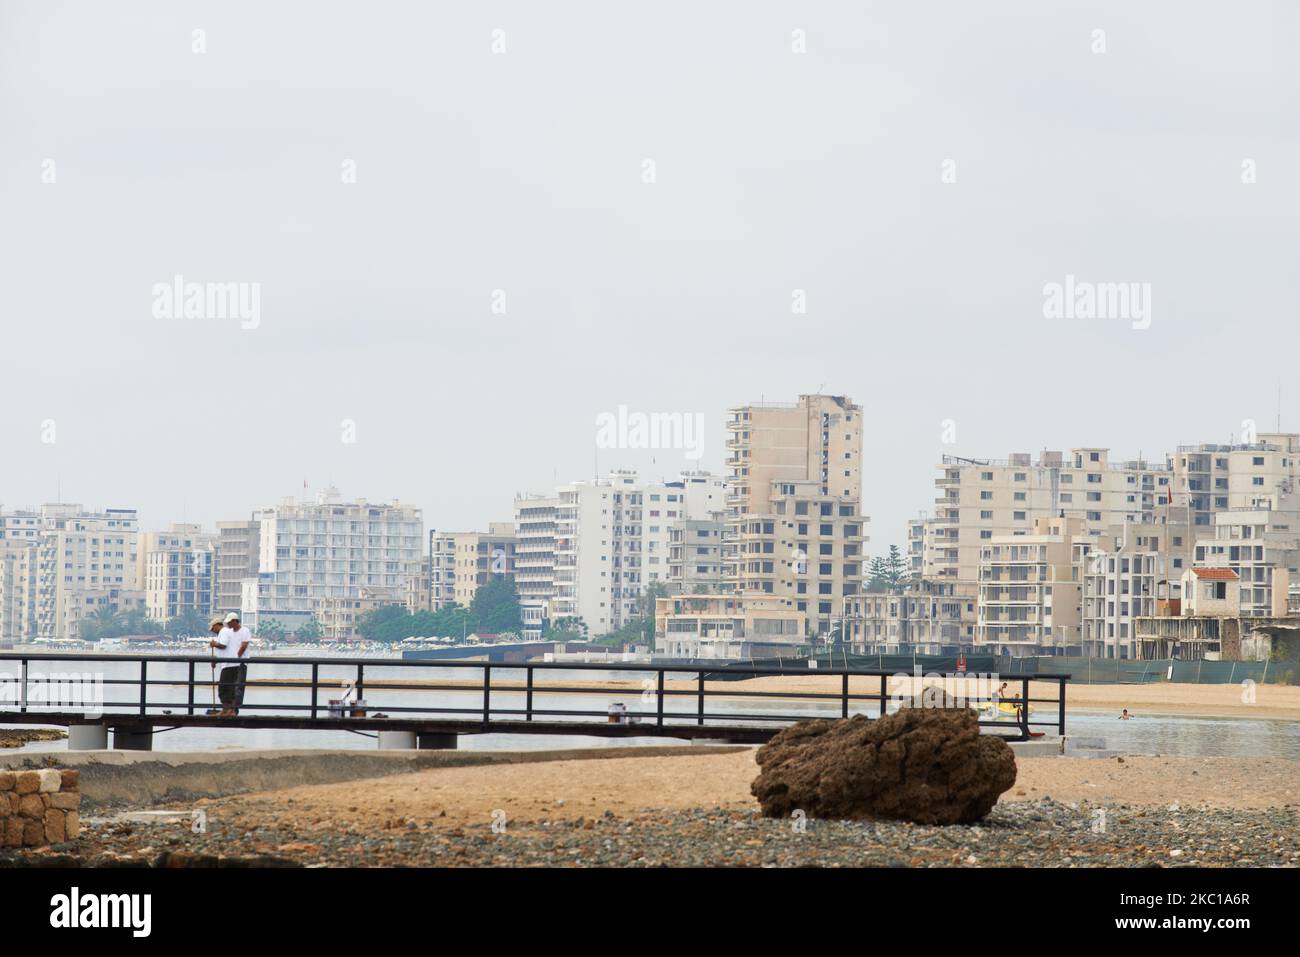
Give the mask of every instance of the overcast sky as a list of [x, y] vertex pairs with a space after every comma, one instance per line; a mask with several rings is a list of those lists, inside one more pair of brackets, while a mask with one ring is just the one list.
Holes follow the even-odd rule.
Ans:
[[[866, 410], [864, 497], [875, 552], [903, 539], [905, 519], [932, 505], [938, 457], [1109, 445], [1116, 457], [1155, 456], [1179, 443], [1231, 440], [1248, 417], [1272, 430], [1282, 384], [1282, 427], [1300, 430], [1297, 348], [1300, 175], [1300, 8], [1293, 3], [876, 3], [468, 3], [0, 2], [0, 440], [0, 505], [14, 509], [62, 498], [98, 507], [139, 507], [145, 527], [246, 517], [253, 508], [332, 483], [346, 496], [419, 504], [429, 527], [467, 530], [512, 517], [512, 496], [622, 466], [670, 476], [687, 464], [722, 470], [725, 409], [819, 390], [852, 396]], [[618, 409], [704, 415], [704, 456], [596, 448], [596, 416]], [[1080, 281], [1150, 283], [1150, 328], [1121, 319], [1045, 319], [1044, 284]], [[181, 274], [186, 281], [260, 283], [258, 327], [229, 318], [157, 318], [154, 287]], [[943, 444], [943, 420], [954, 420], [956, 443]], [[807, 312], [792, 311], [793, 290], [804, 290]]]

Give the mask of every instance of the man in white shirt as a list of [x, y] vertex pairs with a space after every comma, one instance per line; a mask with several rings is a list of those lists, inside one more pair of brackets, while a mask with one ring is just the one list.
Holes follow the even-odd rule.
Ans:
[[220, 666], [218, 689], [223, 708], [218, 716], [229, 717], [235, 716], [242, 701], [247, 672], [246, 660], [251, 634], [247, 629], [243, 629], [237, 612], [226, 615], [225, 626], [214, 640], [210, 640], [210, 647], [215, 649]]

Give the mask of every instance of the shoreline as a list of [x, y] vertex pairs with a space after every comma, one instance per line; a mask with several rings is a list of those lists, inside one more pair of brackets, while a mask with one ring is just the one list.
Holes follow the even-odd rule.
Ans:
[[[554, 755], [543, 761], [445, 766], [325, 783], [307, 783], [212, 798], [163, 799], [147, 806], [158, 813], [83, 817], [83, 840], [47, 851], [80, 865], [208, 866], [219, 860], [294, 866], [562, 866], [903, 866], [926, 867], [1051, 866], [1298, 866], [1300, 855], [1294, 836], [1300, 823], [1300, 761], [1262, 758], [1018, 758], [1016, 780], [987, 818], [970, 825], [924, 826], [895, 821], [808, 820], [806, 831], [792, 828], [789, 820], [762, 818], [748, 788], [758, 771], [753, 748], [729, 751], [651, 755]], [[0, 851], [0, 865], [38, 862], [46, 851], [7, 858]], [[206, 829], [197, 834], [189, 827], [195, 811], [203, 811]]]

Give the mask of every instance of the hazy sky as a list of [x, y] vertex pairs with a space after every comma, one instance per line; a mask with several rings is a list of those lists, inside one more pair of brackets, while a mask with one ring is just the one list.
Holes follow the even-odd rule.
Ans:
[[[905, 518], [932, 506], [938, 457], [1103, 444], [1125, 459], [1197, 441], [1229, 441], [1247, 417], [1272, 430], [1282, 384], [1282, 426], [1300, 430], [1296, 336], [1300, 281], [1299, 7], [1292, 2], [1248, 3], [847, 3], [88, 3], [0, 0], [0, 440], [0, 504], [11, 509], [62, 498], [92, 506], [138, 506], [147, 529], [182, 519], [210, 524], [333, 482], [346, 495], [419, 504], [429, 527], [461, 530], [512, 517], [512, 496], [622, 465], [670, 476], [687, 463], [681, 450], [595, 452], [596, 415], [618, 409], [703, 414], [706, 467], [721, 471], [726, 407], [820, 390], [850, 395], [866, 409], [864, 492], [874, 551], [903, 539]], [[1044, 319], [1044, 284], [1080, 280], [1151, 284], [1151, 328], [1116, 319]], [[156, 318], [153, 287], [180, 273], [187, 281], [260, 283], [260, 323], [252, 330], [229, 318]], [[942, 420], [955, 420], [957, 442], [942, 444]], [[807, 312], [792, 312], [793, 290], [805, 290]]]

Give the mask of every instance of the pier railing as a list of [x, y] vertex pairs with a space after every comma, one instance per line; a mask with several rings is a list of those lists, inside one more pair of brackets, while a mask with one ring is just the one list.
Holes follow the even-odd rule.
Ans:
[[[980, 712], [979, 725], [1031, 738], [1034, 727], [1053, 728], [1064, 736], [1067, 674], [921, 674], [875, 669], [811, 668], [804, 672], [748, 665], [707, 668], [687, 665], [543, 662], [507, 664], [474, 661], [353, 658], [265, 657], [250, 658], [246, 691], [285, 690], [281, 701], [242, 701], [241, 716], [261, 715], [267, 727], [336, 726], [339, 719], [364, 718], [368, 727], [454, 722], [466, 731], [530, 730], [529, 725], [545, 723], [547, 733], [581, 733], [596, 721], [633, 727], [648, 734], [671, 736], [674, 730], [717, 728], [772, 728], [812, 718], [841, 718], [856, 714], [883, 717], [891, 704], [920, 694], [925, 686], [944, 687]], [[207, 716], [223, 660], [180, 655], [32, 653], [0, 653], [0, 716], [71, 715], [68, 674], [97, 675], [102, 697], [98, 704], [102, 719], [133, 719], [144, 725]], [[743, 688], [744, 680], [777, 676], [802, 687], [781, 689]], [[363, 713], [358, 703], [367, 693], [403, 692], [401, 703], [367, 702]], [[375, 668], [408, 670], [413, 678], [375, 680]], [[617, 712], [588, 706], [595, 697], [624, 700]], [[1055, 695], [1032, 697], [1030, 683], [1048, 684]], [[596, 672], [616, 676], [597, 684], [584, 683], [583, 674]], [[109, 665], [130, 675], [110, 677], [101, 673]], [[1009, 690], [997, 697], [992, 690], [1005, 682]], [[546, 701], [551, 696], [567, 696], [570, 702]], [[433, 668], [444, 674], [419, 678]], [[792, 702], [806, 706], [803, 711], [785, 706]], [[292, 674], [266, 674], [272, 668]], [[1034, 712], [1045, 709], [1047, 720]]]

